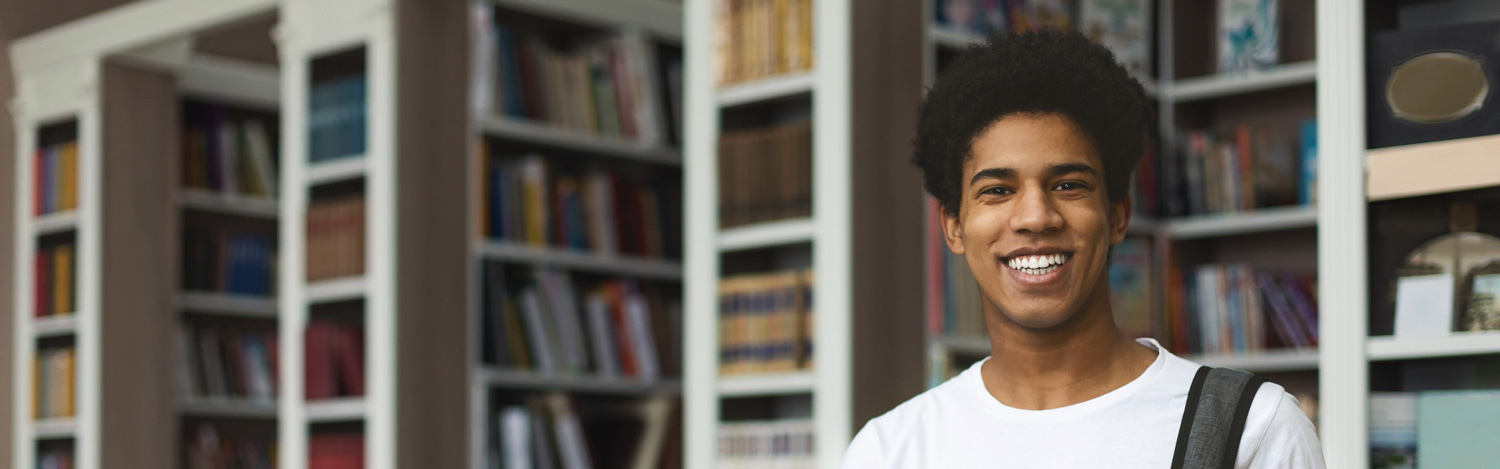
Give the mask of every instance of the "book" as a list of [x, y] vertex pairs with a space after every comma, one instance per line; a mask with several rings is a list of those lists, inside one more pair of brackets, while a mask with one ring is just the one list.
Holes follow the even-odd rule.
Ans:
[[1500, 412], [1500, 391], [1490, 390], [1469, 391], [1432, 391], [1421, 393], [1417, 403], [1417, 467], [1500, 467], [1500, 445], [1494, 445], [1493, 435], [1500, 433], [1500, 419], [1495, 418]]
[[813, 0], [719, 0], [716, 21], [715, 51], [719, 59], [718, 81], [721, 86], [763, 79], [774, 76], [807, 71], [813, 68]]
[[1371, 392], [1369, 399], [1369, 442], [1371, 467], [1383, 469], [1414, 468], [1416, 463], [1418, 438], [1418, 393], [1394, 392]]
[[1147, 0], [1079, 0], [1079, 30], [1093, 40], [1107, 47], [1126, 68], [1138, 76], [1150, 76], [1152, 34], [1151, 21], [1152, 3]]
[[1279, 36], [1280, 20], [1277, 0], [1218, 0], [1219, 21], [1217, 37], [1219, 56], [1219, 74], [1241, 73], [1273, 66], [1279, 62]]
[[1074, 13], [1077, 6], [1075, 0], [1007, 0], [1010, 9], [1011, 31], [1036, 31], [1045, 29], [1074, 30]]
[[1149, 241], [1139, 238], [1128, 238], [1112, 247], [1112, 255], [1109, 267], [1109, 279], [1111, 291], [1111, 302], [1116, 325], [1126, 334], [1132, 337], [1152, 337], [1152, 312], [1151, 251]]

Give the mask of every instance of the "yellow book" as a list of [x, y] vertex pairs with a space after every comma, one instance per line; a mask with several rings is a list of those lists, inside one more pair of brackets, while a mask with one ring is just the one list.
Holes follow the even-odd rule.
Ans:
[[525, 215], [526, 238], [529, 244], [536, 246], [545, 246], [548, 242], [548, 226], [547, 173], [545, 163], [540, 157], [533, 156], [527, 159], [522, 165], [523, 179], [523, 211]]
[[75, 415], [76, 409], [75, 403], [76, 399], [76, 368], [75, 349], [69, 348], [62, 351], [59, 355], [62, 370], [61, 385], [60, 411], [59, 416], [64, 417], [71, 417]]
[[59, 203], [61, 210], [71, 210], [77, 208], [78, 176], [78, 147], [76, 142], [71, 142], [61, 146], [59, 150], [61, 171], [61, 191]]
[[41, 420], [44, 416], [44, 407], [42, 401], [42, 393], [44, 389], [43, 382], [42, 363], [42, 353], [35, 354], [32, 361], [33, 375], [32, 398], [33, 416], [33, 420]]
[[53, 250], [54, 256], [54, 264], [53, 268], [54, 278], [53, 284], [54, 290], [54, 314], [71, 314], [74, 308], [72, 300], [73, 258], [73, 245], [61, 245]]
[[801, 8], [800, 13], [801, 17], [798, 24], [801, 29], [799, 42], [802, 52], [799, 57], [801, 61], [801, 70], [810, 70], [815, 66], [814, 45], [814, 41], [813, 37], [814, 31], [813, 25], [815, 21], [813, 4], [814, 0], [799, 0]]

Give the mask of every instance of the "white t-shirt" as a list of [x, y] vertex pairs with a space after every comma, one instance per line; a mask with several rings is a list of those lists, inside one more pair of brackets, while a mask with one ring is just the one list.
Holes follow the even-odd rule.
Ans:
[[[1004, 405], [987, 392], [979, 371], [984, 359], [954, 378], [869, 421], [850, 443], [841, 466], [846, 469], [896, 468], [965, 468], [988, 467], [1044, 468], [1070, 467], [1165, 468], [1170, 466], [1189, 389], [1199, 365], [1162, 350], [1153, 339], [1139, 339], [1141, 343], [1159, 351], [1156, 361], [1138, 378], [1117, 389], [1093, 399], [1065, 407], [1043, 410], [1023, 410]], [[1316, 432], [1294, 398], [1280, 386], [1267, 382], [1257, 392], [1247, 416], [1235, 468], [1324, 468], [1324, 462]]]

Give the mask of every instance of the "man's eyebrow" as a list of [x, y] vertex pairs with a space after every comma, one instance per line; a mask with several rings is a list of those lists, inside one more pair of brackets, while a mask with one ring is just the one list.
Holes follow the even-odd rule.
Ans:
[[1073, 173], [1082, 173], [1097, 177], [1098, 172], [1095, 168], [1087, 164], [1081, 163], [1066, 163], [1054, 165], [1049, 167], [1047, 173], [1052, 177], [1057, 177]]
[[1016, 178], [1017, 174], [1016, 170], [1009, 168], [989, 168], [977, 172], [971, 179], [970, 183], [971, 185], [982, 179], [994, 178], [995, 179], [1003, 179]]

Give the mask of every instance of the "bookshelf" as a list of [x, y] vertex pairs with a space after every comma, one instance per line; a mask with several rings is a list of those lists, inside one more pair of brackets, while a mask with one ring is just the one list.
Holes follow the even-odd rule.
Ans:
[[[906, 91], [919, 87], [922, 30], [912, 18], [920, 13], [913, 2], [811, 1], [811, 68], [805, 68], [795, 39], [760, 47], [745, 38], [727, 38], [732, 24], [801, 26], [803, 17], [747, 12], [753, 2], [685, 2], [687, 70], [684, 181], [687, 244], [685, 273], [685, 361], [686, 467], [712, 467], [733, 463], [756, 464], [720, 447], [720, 438], [735, 438], [743, 427], [810, 425], [816, 437], [807, 456], [811, 467], [836, 467], [850, 438], [865, 421], [919, 392], [920, 356], [919, 317], [899, 314], [920, 305], [920, 256], [899, 246], [920, 246], [920, 204], [902, 197], [902, 190], [916, 190], [918, 179], [905, 151], [913, 134], [917, 96]], [[811, 365], [772, 365], [745, 358], [748, 349], [783, 340], [791, 327], [774, 325], [773, 339], [749, 335], [754, 328], [738, 304], [786, 285], [775, 278], [810, 271], [811, 302], [792, 317], [813, 317], [809, 336]], [[743, 147], [791, 126], [810, 125], [809, 159], [778, 177], [756, 180], [757, 165], [779, 165], [772, 152], [746, 152]], [[811, 194], [803, 212], [752, 207], [782, 203], [776, 182], [798, 179], [796, 171], [808, 171]], [[760, 280], [779, 286], [753, 286]], [[782, 305], [776, 315], [791, 314]], [[858, 77], [890, 77], [879, 81]]]
[[[649, 0], [486, 0], [473, 3], [470, 15], [471, 54], [467, 152], [466, 284], [466, 468], [496, 467], [505, 458], [547, 458], [530, 447], [518, 451], [507, 444], [518, 437], [511, 418], [523, 416], [552, 443], [564, 460], [577, 448], [601, 458], [612, 447], [630, 446], [638, 454], [680, 461], [680, 412], [656, 404], [683, 398], [680, 293], [685, 276], [680, 245], [681, 183], [684, 159], [680, 133], [681, 110], [674, 107], [672, 67], [680, 62], [683, 32], [681, 4]], [[593, 71], [587, 94], [566, 88], [572, 80], [534, 81], [581, 64]], [[603, 426], [622, 407], [639, 419], [639, 434], [620, 434]], [[651, 330], [635, 336], [628, 318], [639, 318]], [[564, 432], [569, 419], [586, 430], [581, 436]], [[555, 99], [558, 92], [594, 100]], [[658, 441], [642, 435], [667, 435]]]
[[[1239, 123], [1284, 127], [1283, 123], [1310, 118], [1317, 114], [1311, 90], [1319, 80], [1319, 65], [1312, 53], [1316, 25], [1294, 17], [1311, 12], [1311, 5], [1282, 3], [1280, 63], [1267, 68], [1237, 73], [1218, 73], [1214, 66], [1215, 2], [1151, 1], [1145, 20], [1155, 38], [1148, 46], [1151, 57], [1137, 76], [1158, 105], [1159, 133], [1157, 154], [1147, 156], [1160, 180], [1167, 155], [1187, 150], [1178, 143], [1196, 128], [1230, 128]], [[1177, 269], [1191, 277], [1196, 266], [1236, 262], [1262, 269], [1308, 273], [1319, 271], [1315, 245], [1321, 218], [1319, 209], [1307, 204], [1168, 216], [1166, 210], [1145, 211], [1139, 179], [1132, 195], [1137, 200], [1128, 235], [1149, 248], [1147, 295], [1151, 304], [1152, 335], [1171, 348], [1166, 309], [1175, 289], [1167, 284], [1167, 269]], [[1199, 363], [1247, 370], [1308, 388], [1291, 390], [1311, 393], [1320, 368], [1320, 356], [1316, 347], [1287, 347], [1229, 353], [1177, 352]], [[988, 338], [983, 335], [959, 335], [964, 329], [933, 330], [928, 327], [928, 386], [937, 384], [990, 353]], [[926, 2], [926, 80], [930, 85], [944, 65], [968, 46], [985, 38], [938, 22], [937, 0]], [[929, 305], [946, 303], [950, 280], [939, 281], [928, 291]], [[929, 255], [948, 256], [937, 231], [928, 230]], [[955, 314], [933, 324], [967, 320]], [[983, 320], [975, 315], [967, 318], [981, 325]], [[983, 333], [980, 325], [972, 332]]]

